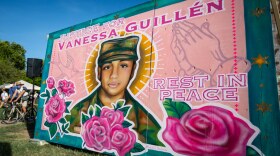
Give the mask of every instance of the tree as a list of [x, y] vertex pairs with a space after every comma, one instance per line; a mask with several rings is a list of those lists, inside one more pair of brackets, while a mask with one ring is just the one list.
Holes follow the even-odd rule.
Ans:
[[[41, 82], [42, 78], [40, 77], [35, 77], [34, 80], [34, 85], [40, 86], [41, 84]], [[24, 80], [32, 84], [33, 84], [33, 79], [26, 77], [22, 79]]]
[[7, 41], [0, 41], [0, 57], [3, 61], [4, 60], [8, 61], [10, 65], [14, 66], [16, 69], [20, 70], [24, 70], [25, 68], [25, 60], [26, 62], [25, 55], [26, 51], [22, 46], [18, 44], [13, 42], [11, 43]]
[[17, 81], [22, 78], [25, 74], [25, 71], [23, 70], [19, 70], [14, 67], [10, 62], [1, 58], [0, 59], [0, 84], [7, 83], [11, 83]]
[[[7, 83], [11, 83], [20, 80], [24, 80], [30, 83], [33, 83], [33, 79], [26, 77], [26, 73], [25, 68], [26, 60], [25, 56], [26, 50], [20, 45], [14, 42], [11, 43], [7, 41], [1, 41], [0, 39], [0, 84]], [[41, 77], [36, 77], [34, 80], [34, 84], [40, 86], [41, 82]]]

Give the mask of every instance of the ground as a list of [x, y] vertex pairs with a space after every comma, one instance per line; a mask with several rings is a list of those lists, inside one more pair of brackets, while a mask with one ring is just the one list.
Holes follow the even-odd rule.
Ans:
[[[83, 156], [102, 155], [90, 151], [78, 149], [70, 147], [54, 144], [39, 145], [39, 144], [30, 140], [32, 138], [33, 138], [35, 122], [19, 122], [15, 124], [6, 124], [0, 123], [0, 156], [64, 156], [68, 155], [75, 156]], [[2, 113], [3, 109], [0, 109], [0, 119], [2, 119]]]

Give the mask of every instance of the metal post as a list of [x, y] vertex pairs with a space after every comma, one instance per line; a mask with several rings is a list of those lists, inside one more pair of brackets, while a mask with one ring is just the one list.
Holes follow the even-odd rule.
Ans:
[[35, 79], [33, 76], [32, 80], [33, 78], [32, 91], [32, 96], [31, 109], [31, 116], [32, 120], [35, 120], [34, 107], [34, 91], [35, 93], [34, 86]]

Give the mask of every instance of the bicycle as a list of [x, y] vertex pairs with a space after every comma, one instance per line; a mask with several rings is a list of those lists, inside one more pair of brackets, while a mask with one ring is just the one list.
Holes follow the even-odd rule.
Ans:
[[4, 120], [2, 120], [3, 123], [10, 124], [16, 123], [18, 121], [24, 121], [25, 114], [21, 111], [21, 104], [19, 103], [13, 102], [12, 101], [11, 106], [6, 106], [4, 112], [3, 111], [4, 115]]
[[21, 103], [17, 102], [13, 102], [10, 104], [5, 103], [5, 108], [3, 112], [4, 119], [2, 121], [3, 123], [10, 124], [16, 123], [18, 121], [30, 121], [30, 120], [34, 121], [36, 118], [37, 112], [37, 108], [34, 104], [33, 106], [33, 108], [31, 103], [32, 97], [30, 101], [30, 99], [28, 99], [26, 110], [26, 113], [22, 112], [22, 107]]

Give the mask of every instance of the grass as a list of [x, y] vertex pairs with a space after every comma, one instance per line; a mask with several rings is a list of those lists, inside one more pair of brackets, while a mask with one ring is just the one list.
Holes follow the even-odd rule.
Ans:
[[[89, 151], [73, 148], [56, 144], [48, 144], [41, 146], [39, 144], [32, 142], [30, 142], [30, 136], [33, 136], [34, 131], [34, 123], [30, 123], [18, 122], [19, 123], [8, 125], [0, 124], [0, 155], [9, 156], [54, 156], [52, 155], [59, 156], [69, 156], [67, 155], [76, 156], [86, 156], [99, 155], [101, 156], [101, 154], [96, 153]], [[0, 118], [2, 118], [2, 113], [3, 109], [0, 109]]]
[[0, 120], [4, 119], [3, 118], [3, 114], [4, 108], [0, 108]]

